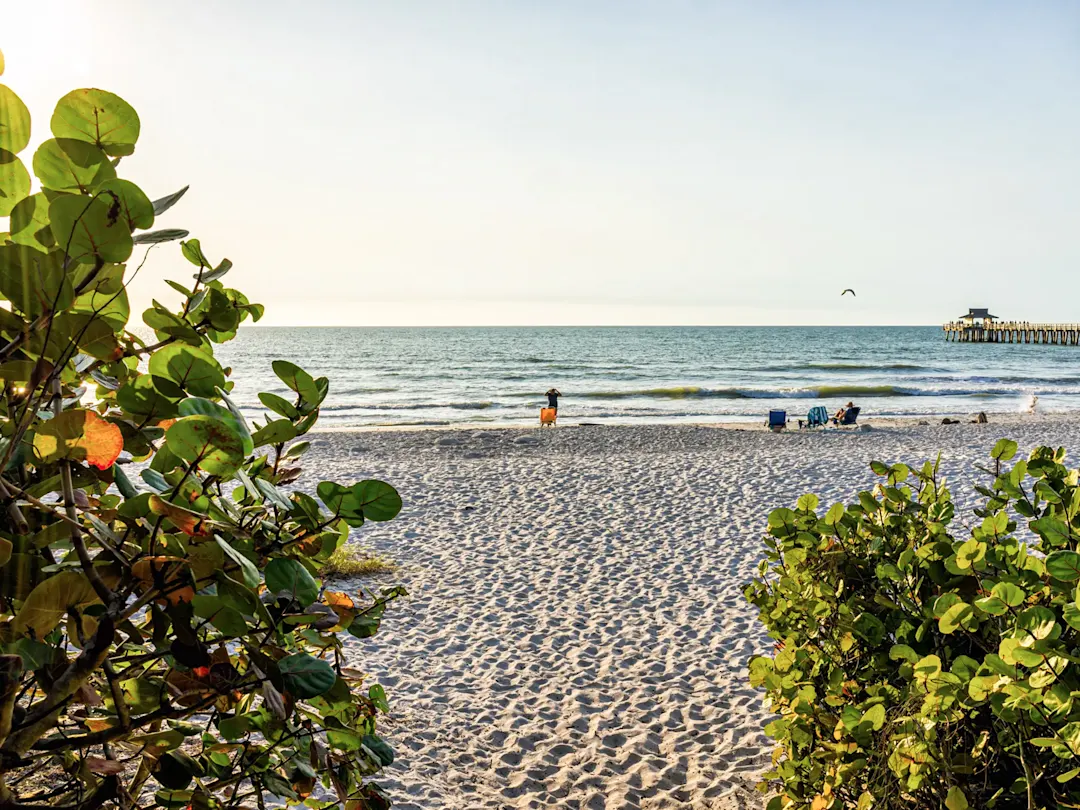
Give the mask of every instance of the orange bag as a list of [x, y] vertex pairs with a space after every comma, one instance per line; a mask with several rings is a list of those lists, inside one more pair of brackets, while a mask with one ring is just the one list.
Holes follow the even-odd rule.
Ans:
[[541, 425], [555, 425], [557, 412], [555, 408], [542, 408], [540, 412], [540, 421]]

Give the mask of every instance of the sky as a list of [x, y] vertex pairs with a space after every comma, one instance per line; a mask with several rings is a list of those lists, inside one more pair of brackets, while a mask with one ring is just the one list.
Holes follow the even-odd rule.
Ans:
[[[260, 0], [34, 0], [0, 0], [0, 45], [8, 66], [2, 80], [25, 100], [36, 120], [32, 148], [49, 136], [47, 122], [57, 98], [77, 86], [110, 89], [137, 107], [143, 126], [137, 150], [118, 169], [155, 199], [190, 183], [191, 191], [157, 224], [190, 229], [212, 261], [228, 256], [235, 268], [225, 280], [268, 308], [263, 323], [285, 325], [690, 324], [932, 324], [982, 305], [1007, 318], [1080, 322], [1080, 5], [1069, 2], [798, 2], [421, 0]], [[134, 308], [179, 297], [162, 280], [191, 277], [176, 245], [155, 251], [130, 290]]]

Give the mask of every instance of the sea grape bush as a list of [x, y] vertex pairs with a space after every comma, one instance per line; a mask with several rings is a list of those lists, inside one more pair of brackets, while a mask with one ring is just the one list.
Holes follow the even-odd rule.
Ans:
[[[30, 165], [41, 189], [31, 194], [30, 172], [18, 154], [29, 145], [31, 120], [24, 103], [0, 84], [0, 216], [8, 217], [9, 229], [0, 238], [0, 422], [0, 808], [186, 807], [195, 810], [262, 806], [273, 797], [311, 807], [384, 808], [389, 802], [371, 779], [394, 755], [376, 733], [377, 714], [388, 710], [384, 691], [344, 664], [343, 636], [368, 637], [377, 631], [384, 608], [400, 588], [366, 596], [329, 590], [317, 577], [320, 566], [355, 526], [393, 518], [402, 506], [397, 492], [383, 482], [320, 483], [314, 496], [287, 488], [302, 474], [298, 464], [330, 384], [283, 360], [272, 365], [291, 395], [261, 394], [271, 417], [251, 426], [228, 395], [235, 383], [214, 357], [214, 345], [231, 340], [245, 319], [259, 320], [263, 308], [223, 283], [232, 263], [212, 260], [183, 229], [154, 229], [156, 219], [180, 199], [184, 190], [152, 202], [137, 185], [116, 175], [122, 158], [134, 152], [141, 124], [135, 110], [111, 92], [79, 89], [60, 99], [50, 122], [52, 136], [35, 151]], [[193, 282], [168, 282], [181, 298], [178, 307], [156, 302], [140, 318], [155, 337], [146, 341], [132, 331], [127, 289], [150, 248], [177, 241], [193, 268]], [[140, 475], [124, 472], [125, 461], [142, 462]]]
[[1003, 439], [994, 448], [987, 486], [976, 487], [982, 499], [970, 519], [960, 520], [937, 465], [926, 463], [920, 470], [874, 462], [872, 468], [882, 481], [851, 504], [821, 510], [814, 494], [801, 497], [794, 509], [779, 508], [769, 514], [766, 558], [746, 593], [775, 642], [775, 654], [750, 659], [750, 682], [764, 689], [776, 718], [765, 729], [776, 741], [770, 810], [813, 808], [1051, 808], [1080, 806], [1080, 473], [1064, 465], [1065, 451], [1041, 447], [1010, 467], [1018, 445]]

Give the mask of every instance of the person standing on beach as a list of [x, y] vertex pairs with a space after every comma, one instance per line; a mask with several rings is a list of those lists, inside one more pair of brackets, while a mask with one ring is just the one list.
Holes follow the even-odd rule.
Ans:
[[548, 407], [557, 411], [558, 405], [558, 397], [562, 395], [557, 389], [553, 387], [546, 392], [546, 396], [548, 400]]

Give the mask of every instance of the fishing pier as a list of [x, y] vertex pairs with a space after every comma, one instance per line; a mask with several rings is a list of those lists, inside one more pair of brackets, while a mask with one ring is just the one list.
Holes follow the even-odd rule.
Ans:
[[957, 320], [944, 324], [943, 329], [947, 340], [956, 342], [997, 343], [1026, 343], [1080, 346], [1080, 323], [1036, 323], [1019, 321], [1000, 321], [986, 309], [973, 309]]

